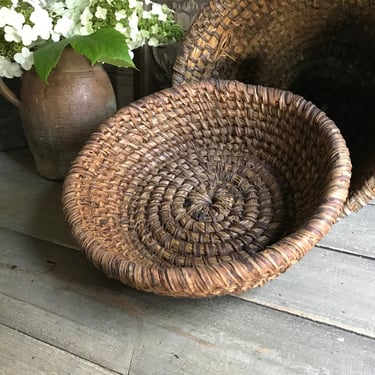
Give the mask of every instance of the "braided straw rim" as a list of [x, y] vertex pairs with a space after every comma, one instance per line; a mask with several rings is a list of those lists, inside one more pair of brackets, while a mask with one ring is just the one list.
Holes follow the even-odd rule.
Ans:
[[[314, 0], [301, 1], [297, 0], [274, 0], [270, 1], [260, 0], [210, 0], [195, 18], [188, 31], [174, 65], [172, 81], [174, 86], [187, 82], [212, 79], [223, 79], [242, 80], [238, 67], [238, 62], [251, 63], [251, 69], [248, 65], [245, 71], [253, 71], [257, 78], [245, 82], [295, 91], [283, 82], [288, 80], [283, 76], [267, 76], [268, 67], [283, 66], [283, 74], [289, 77], [293, 72], [294, 61], [302, 62], [306, 59], [301, 50], [294, 46], [302, 40], [310, 41], [319, 35], [313, 22], [319, 22], [319, 27], [332, 28], [335, 23], [347, 18], [362, 25], [364, 30], [371, 30], [375, 19], [375, 3], [367, 0], [328, 1]], [[375, 160], [368, 159], [367, 169], [361, 171], [357, 181], [352, 181], [348, 197], [340, 216], [345, 217], [359, 210], [375, 198]], [[279, 34], [290, 35], [284, 41], [285, 45], [276, 44]], [[288, 49], [291, 55], [282, 56], [282, 52]], [[373, 142], [373, 137], [369, 138], [365, 142]], [[373, 44], [367, 48], [372, 51]], [[356, 122], [353, 127], [361, 126]], [[356, 51], [357, 46], [351, 49]]]
[[[76, 159], [64, 182], [62, 202], [65, 214], [75, 239], [88, 259], [110, 277], [141, 290], [176, 297], [203, 297], [242, 292], [250, 288], [260, 286], [279, 275], [300, 259], [329, 231], [339, 214], [347, 197], [351, 172], [351, 165], [348, 150], [339, 130], [331, 120], [313, 104], [298, 96], [286, 91], [258, 86], [246, 85], [236, 81], [203, 81], [169, 88], [137, 101], [122, 109], [100, 126], [99, 131], [93, 134]], [[179, 266], [170, 266], [164, 267], [140, 255], [128, 242], [120, 245], [121, 255], [114, 249], [105, 247], [105, 239], [111, 237], [111, 232], [100, 228], [96, 215], [100, 209], [106, 209], [106, 202], [97, 202], [95, 196], [87, 196], [84, 192], [94, 186], [100, 192], [102, 186], [98, 186], [97, 157], [114, 158], [121, 154], [121, 163], [126, 163], [145, 146], [152, 144], [153, 140], [146, 140], [147, 136], [145, 132], [153, 132], [163, 128], [163, 134], [156, 133], [168, 140], [176, 123], [169, 123], [164, 114], [183, 119], [185, 111], [189, 111], [189, 104], [194, 100], [204, 114], [206, 102], [220, 102], [224, 112], [228, 100], [238, 101], [245, 110], [247, 103], [253, 102], [260, 112], [269, 105], [278, 108], [279, 117], [289, 111], [305, 119], [309, 130], [316, 131], [328, 146], [326, 184], [322, 188], [322, 194], [318, 204], [310, 217], [302, 223], [298, 223], [296, 230], [248, 258], [246, 261], [234, 259], [209, 265]], [[195, 131], [198, 125], [186, 121], [180, 131], [187, 134]], [[138, 142], [134, 152], [125, 154], [125, 144]], [[86, 207], [98, 207], [90, 217], [84, 214]], [[113, 183], [110, 176], [105, 176], [107, 185]], [[108, 135], [115, 139], [114, 144], [107, 140]], [[107, 219], [113, 220], [114, 214]], [[112, 195], [110, 200], [117, 200]], [[199, 117], [200, 113], [193, 113]]]

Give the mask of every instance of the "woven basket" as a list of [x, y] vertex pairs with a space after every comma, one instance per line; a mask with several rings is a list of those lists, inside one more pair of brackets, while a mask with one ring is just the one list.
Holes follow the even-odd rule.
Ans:
[[288, 92], [247, 85], [233, 81], [191, 83], [155, 93], [120, 110], [94, 133], [75, 161], [64, 183], [63, 206], [74, 236], [88, 258], [108, 275], [138, 289], [163, 295], [201, 297], [239, 292], [258, 286], [275, 277], [297, 261], [327, 233], [336, 219], [347, 197], [351, 171], [348, 149], [338, 129], [330, 119], [311, 103]]
[[373, 106], [375, 95], [375, 2], [368, 0], [270, 0], [211, 0], [194, 21], [183, 44], [182, 49], [174, 66], [173, 83], [178, 84], [188, 81], [211, 79], [235, 79], [245, 82], [289, 90], [310, 100], [327, 113], [339, 127], [350, 149], [353, 166], [353, 174], [349, 196], [341, 215], [346, 216], [367, 204], [375, 195], [375, 114]]

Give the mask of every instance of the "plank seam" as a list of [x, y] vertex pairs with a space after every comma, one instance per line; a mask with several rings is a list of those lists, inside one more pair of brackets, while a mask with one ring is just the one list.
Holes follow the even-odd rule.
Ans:
[[72, 250], [76, 251], [80, 251], [79, 247], [77, 246], [67, 244], [58, 242], [59, 241], [54, 242], [45, 238], [35, 235], [28, 233], [27, 233], [8, 227], [0, 225], [0, 230], [5, 230], [15, 234], [39, 240], [49, 244], [51, 244], [62, 247]]
[[328, 245], [320, 244], [316, 244], [315, 247], [323, 249], [330, 251], [333, 251], [339, 253], [345, 254], [347, 255], [356, 257], [373, 261], [375, 261], [375, 254], [374, 257], [367, 255], [356, 253], [352, 252], [352, 251], [334, 247], [332, 247]]
[[342, 325], [331, 324], [323, 320], [315, 319], [310, 316], [302, 311], [298, 311], [298, 314], [286, 309], [285, 310], [281, 308], [274, 305], [241, 298], [242, 296], [230, 295], [230, 297], [239, 299], [245, 302], [249, 303], [275, 311], [287, 314], [298, 318], [307, 320], [314, 323], [319, 324], [326, 326], [344, 331], [348, 333], [352, 334], [369, 339], [375, 340], [375, 335], [367, 334], [358, 330], [358, 331], [353, 330]]
[[90, 363], [110, 373], [114, 374], [123, 375], [123, 374], [113, 370], [106, 368], [99, 364], [86, 359], [76, 354], [64, 349], [50, 343], [41, 340], [19, 329], [15, 329], [14, 327], [8, 325], [8, 324], [0, 322], [0, 326], [2, 326], [28, 337], [41, 343], [45, 345], [47, 345], [56, 349], [60, 351], [62, 351], [71, 355], [87, 363]]
[[[1, 291], [0, 292], [0, 297], [3, 296], [7, 298], [15, 301], [21, 304], [24, 304], [30, 306], [35, 309], [42, 311], [47, 314], [49, 314], [57, 317], [61, 319], [68, 320], [76, 324], [81, 324], [81, 322], [80, 321], [71, 319], [54, 311], [47, 309], [44, 307], [39, 306], [32, 303], [8, 294]], [[71, 352], [70, 351], [63, 349], [62, 350], [69, 352]], [[88, 362], [92, 362], [90, 360], [86, 359]], [[75, 355], [77, 354], [73, 353], [71, 353]], [[116, 370], [112, 370], [110, 371], [114, 371]], [[87, 297], [91, 298], [90, 296]], [[53, 346], [52, 343], [51, 346]]]

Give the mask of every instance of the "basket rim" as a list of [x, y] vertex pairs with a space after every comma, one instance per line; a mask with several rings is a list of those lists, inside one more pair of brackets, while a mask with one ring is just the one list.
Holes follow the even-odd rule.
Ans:
[[[256, 93], [263, 92], [293, 99], [301, 106], [311, 115], [318, 113], [319, 125], [324, 124], [329, 141], [332, 145], [339, 143], [341, 148], [333, 151], [334, 159], [329, 173], [341, 171], [340, 183], [329, 180], [320, 204], [313, 215], [295, 231], [285, 236], [257, 253], [249, 264], [236, 260], [225, 263], [208, 266], [180, 267], [173, 266], [164, 268], [154, 264], [150, 265], [139, 264], [133, 261], [124, 259], [122, 254], [109, 254], [106, 249], [101, 249], [94, 232], [82, 232], [80, 226], [86, 219], [81, 218], [76, 203], [77, 197], [73, 182], [83, 173], [79, 166], [95, 149], [95, 140], [101, 136], [101, 132], [109, 127], [108, 122], [103, 123], [84, 146], [74, 162], [63, 184], [62, 204], [66, 219], [74, 237], [86, 257], [110, 277], [141, 290], [162, 295], [171, 295], [177, 297], [203, 297], [242, 292], [252, 287], [260, 286], [277, 276], [299, 260], [328, 232], [340, 214], [348, 193], [351, 171], [349, 152], [340, 131], [332, 121], [312, 103], [288, 91], [260, 86], [248, 85], [237, 81], [217, 80], [208, 81], [192, 82], [169, 88], [140, 99], [121, 109], [122, 113], [142, 111], [150, 104], [183, 93], [188, 94], [195, 90], [211, 88], [213, 90], [236, 90], [236, 95], [252, 92]], [[177, 274], [182, 275], [188, 286], [171, 286], [169, 280], [174, 278]], [[245, 269], [248, 280], [237, 280], [234, 271], [237, 267]], [[151, 280], [149, 283], [141, 285], [140, 279]], [[262, 275], [262, 268], [267, 268], [268, 272]], [[155, 280], [155, 271], [158, 276]]]

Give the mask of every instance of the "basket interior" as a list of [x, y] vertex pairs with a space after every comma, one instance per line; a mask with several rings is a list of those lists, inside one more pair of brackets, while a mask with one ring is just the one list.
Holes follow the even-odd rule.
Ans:
[[[332, 143], [332, 134], [339, 134], [333, 123], [313, 105], [294, 95], [277, 90], [246, 86], [236, 82], [220, 83], [218, 91], [212, 84], [166, 90], [122, 109], [105, 124], [90, 140], [77, 159], [67, 180], [70, 189], [65, 198], [65, 206], [71, 206], [70, 221], [82, 245], [145, 265], [151, 263], [160, 267], [196, 267], [248, 259], [303, 225], [323, 208], [331, 192], [327, 191], [338, 169], [334, 167], [344, 143], [339, 143], [337, 150]], [[330, 212], [329, 222], [334, 223], [336, 213]]]

